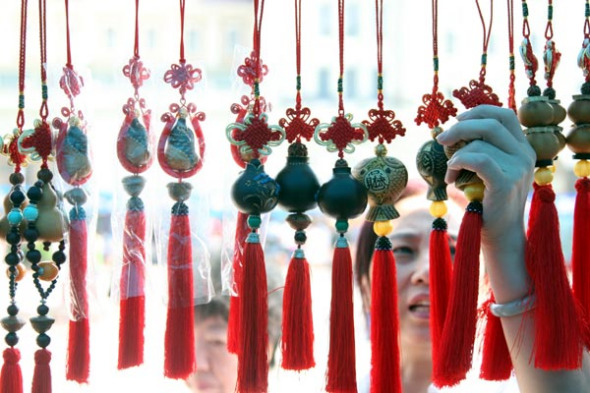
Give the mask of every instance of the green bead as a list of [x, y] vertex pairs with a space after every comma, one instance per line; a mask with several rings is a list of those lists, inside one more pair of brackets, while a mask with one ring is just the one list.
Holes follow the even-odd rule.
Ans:
[[346, 220], [340, 220], [340, 219], [336, 221], [336, 228], [337, 232], [341, 233], [345, 233], [348, 230], [349, 226], [348, 221]]
[[260, 228], [261, 224], [261, 217], [258, 215], [250, 215], [248, 218], [247, 222], [249, 227], [253, 229], [257, 229]]

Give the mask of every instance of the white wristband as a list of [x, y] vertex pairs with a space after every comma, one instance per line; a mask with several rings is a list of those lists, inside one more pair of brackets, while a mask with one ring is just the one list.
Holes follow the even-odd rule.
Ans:
[[499, 317], [510, 317], [522, 314], [531, 310], [536, 307], [536, 296], [533, 294], [520, 299], [515, 300], [511, 302], [502, 304], [492, 303], [490, 305], [490, 311], [494, 316]]

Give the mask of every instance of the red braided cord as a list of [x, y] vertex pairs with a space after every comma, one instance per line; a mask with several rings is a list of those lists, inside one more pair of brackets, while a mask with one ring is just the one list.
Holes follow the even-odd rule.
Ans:
[[67, 54], [67, 62], [66, 66], [71, 69], [72, 67], [71, 55], [70, 34], [69, 13], [69, 1], [65, 0], [65, 4], [66, 26], [66, 32]]
[[185, 9], [185, 0], [180, 0], [180, 13], [181, 19], [180, 24], [181, 28], [180, 37], [180, 63], [185, 63], [184, 42], [184, 31]]
[[[382, 63], [383, 31], [383, 0], [375, 0], [376, 14], [376, 24], [377, 46], [377, 68], [379, 77], [382, 81], [383, 68]], [[383, 98], [382, 86], [378, 86], [378, 105], [379, 109], [383, 110]], [[380, 138], [380, 143], [383, 143], [382, 138]]]
[[[489, 24], [486, 28], [486, 25], [480, 5], [479, 0], [475, 0], [478, 11], [482, 25], [483, 31], [483, 43], [482, 54], [486, 56], [491, 35], [493, 19], [493, 0], [490, 0], [490, 15]], [[485, 79], [486, 69], [486, 64], [482, 61], [480, 73], [480, 81], [482, 84]]]
[[261, 31], [264, 8], [264, 0], [254, 0], [254, 20], [253, 43], [253, 51], [255, 58], [255, 74], [256, 76], [254, 86], [254, 103], [253, 112], [256, 117], [260, 114], [260, 95], [258, 89], [258, 84], [260, 80], [260, 66], [261, 44]]
[[[295, 0], [295, 23], [296, 45], [296, 66], [297, 78], [298, 82], [297, 84], [296, 105], [296, 109], [299, 110], [301, 109], [301, 97], [300, 93], [301, 85], [300, 87], [301, 69], [301, 0]], [[298, 142], [300, 141], [300, 137], [298, 137]]]
[[[41, 77], [42, 87], [46, 92], [47, 84], [47, 79], [46, 68], [47, 60], [46, 29], [46, 0], [39, 0], [39, 14], [40, 36], [40, 49]], [[48, 114], [47, 97], [42, 95], [42, 102], [40, 110], [40, 115], [43, 121], [47, 120]]]
[[[528, 39], [530, 36], [530, 27], [529, 25], [527, 16], [523, 16], [523, 27], [522, 31], [523, 37]], [[522, 0], [523, 6], [526, 5], [526, 0]]]
[[[338, 10], [339, 32], [339, 82], [343, 84], [344, 62], [344, 0], [338, 0]], [[344, 114], [343, 89], [339, 87], [339, 114], [342, 115]]]
[[[585, 15], [585, 19], [583, 31], [584, 31], [584, 39], [590, 39], [590, 15]], [[590, 82], [590, 72], [588, 72], [585, 77], [585, 82]], [[585, 5], [586, 9], [588, 9], [589, 5], [589, 0], [586, 0]]]
[[545, 32], [545, 36], [546, 40], [551, 40], [553, 37], [552, 16], [552, 12], [551, 10], [553, 6], [553, 2], [552, 0], [548, 0], [548, 18]]
[[139, 11], [139, 0], [136, 0], [135, 11], [135, 29], [134, 50], [134, 55], [137, 59], [138, 58], [140, 57], [139, 52], [139, 19], [138, 15]]
[[507, 0], [508, 24], [508, 32], [509, 54], [510, 69], [509, 70], [510, 74], [509, 91], [508, 107], [516, 112], [517, 110], [516, 106], [515, 93], [515, 74], [514, 43], [514, 0]]
[[438, 75], [438, 64], [434, 62], [438, 62], [438, 0], [432, 0], [432, 29], [433, 51], [433, 64], [434, 68], [433, 87], [433, 96], [438, 90], [438, 84], [439, 80]]

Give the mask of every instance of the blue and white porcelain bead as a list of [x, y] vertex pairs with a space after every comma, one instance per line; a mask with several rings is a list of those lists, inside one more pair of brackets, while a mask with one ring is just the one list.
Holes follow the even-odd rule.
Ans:
[[7, 217], [9, 224], [15, 226], [13, 225], [18, 225], [22, 222], [23, 218], [23, 214], [20, 209], [14, 208], [8, 213]]
[[23, 211], [25, 219], [30, 222], [33, 222], [37, 220], [38, 216], [38, 209], [35, 205], [31, 204], [29, 204]]

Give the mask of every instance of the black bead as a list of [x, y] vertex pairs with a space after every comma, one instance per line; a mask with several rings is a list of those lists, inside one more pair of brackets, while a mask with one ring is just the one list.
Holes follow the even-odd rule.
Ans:
[[23, 234], [25, 238], [28, 242], [35, 242], [38, 238], [38, 232], [36, 228], [30, 228], [30, 227], [26, 229], [25, 230]]
[[14, 316], [18, 314], [19, 310], [17, 306], [14, 304], [12, 304], [8, 306], [7, 311], [10, 316]]
[[10, 174], [9, 180], [12, 185], [18, 185], [23, 183], [24, 181], [24, 175], [23, 177], [22, 173], [15, 173], [17, 172]]
[[36, 186], [31, 186], [27, 192], [27, 196], [30, 200], [32, 203], [36, 203], [41, 199], [42, 195], [42, 190], [40, 187]]
[[38, 335], [36, 341], [38, 346], [42, 348], [45, 348], [50, 344], [51, 340], [51, 339], [47, 334], [43, 333]]
[[48, 168], [44, 168], [40, 170], [39, 170], [37, 174], [37, 178], [46, 183], [48, 183], [52, 180], [53, 176], [53, 173]]
[[5, 337], [5, 341], [7, 344], [8, 345], [12, 347], [16, 345], [18, 343], [19, 339], [16, 333], [14, 332], [9, 332]]
[[46, 241], [44, 242], [43, 243], [43, 248], [45, 251], [49, 251], [49, 250], [51, 246], [51, 242], [47, 241]]
[[18, 245], [21, 240], [20, 234], [19, 233], [15, 231], [10, 231], [6, 236], [6, 242], [12, 245]]
[[329, 216], [338, 219], [345, 220], [357, 217], [364, 212], [368, 201], [368, 195], [365, 186], [352, 177], [350, 168], [344, 160], [339, 160], [333, 170], [333, 178], [321, 186], [317, 195], [317, 200], [321, 211]]
[[33, 249], [35, 250], [31, 250], [27, 251], [26, 256], [27, 260], [31, 262], [32, 264], [36, 264], [40, 262], [41, 258], [41, 254], [39, 250]]
[[19, 190], [15, 190], [10, 193], [10, 199], [12, 203], [16, 206], [18, 206], [23, 203], [24, 199], [25, 201], [25, 196], [23, 192]]
[[59, 265], [64, 263], [66, 260], [66, 256], [64, 252], [60, 251], [56, 251], [52, 256], [52, 260], [57, 264]]
[[294, 239], [297, 244], [303, 244], [306, 242], [307, 238], [305, 232], [301, 231], [297, 231], [295, 234]]
[[46, 315], [49, 311], [48, 305], [42, 304], [38, 306], [37, 311], [39, 315]]
[[21, 261], [16, 253], [8, 253], [5, 258], [5, 262], [10, 266], [15, 266]]

